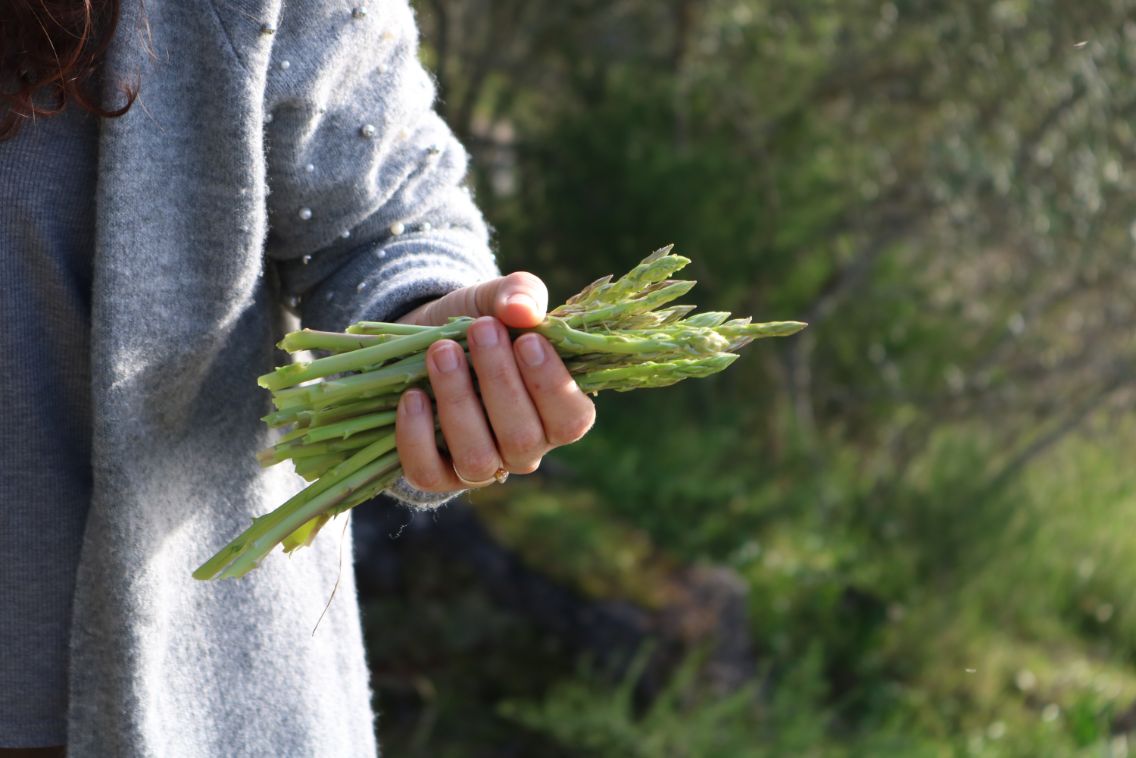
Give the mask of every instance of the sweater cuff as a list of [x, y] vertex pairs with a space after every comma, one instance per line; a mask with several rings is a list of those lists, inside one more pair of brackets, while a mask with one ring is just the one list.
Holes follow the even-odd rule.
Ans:
[[404, 477], [400, 476], [398, 480], [385, 491], [388, 496], [416, 510], [432, 510], [450, 502], [458, 496], [469, 490], [464, 489], [450, 492], [438, 493], [422, 491], [409, 484]]
[[421, 303], [441, 297], [457, 289], [491, 279], [499, 275], [492, 253], [465, 230], [444, 229], [389, 238], [383, 244], [353, 251], [346, 262], [307, 294], [302, 305], [302, 326], [318, 330], [342, 331], [349, 325], [361, 320], [394, 321]]

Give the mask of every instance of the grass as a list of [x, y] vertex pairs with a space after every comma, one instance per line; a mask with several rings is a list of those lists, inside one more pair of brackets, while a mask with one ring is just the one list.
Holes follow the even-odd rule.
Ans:
[[[449, 614], [480, 608], [465, 624], [482, 616], [527, 645], [513, 652], [490, 653], [499, 633], [490, 631], [471, 657], [442, 635], [432, 644], [452, 653], [452, 665], [426, 673], [438, 691], [459, 686], [474, 703], [457, 696], [437, 717], [436, 724], [457, 723], [451, 713], [484, 714], [484, 749], [517, 728], [546, 754], [583, 755], [1051, 756], [1125, 754], [1127, 736], [1111, 734], [1116, 717], [1136, 702], [1136, 560], [1136, 474], [1129, 462], [1136, 429], [1069, 439], [1004, 489], [987, 491], [976, 471], [989, 456], [979, 432], [945, 428], [906, 480], [877, 503], [864, 481], [851, 480], [857, 467], [841, 464], [816, 472], [804, 486], [760, 485], [700, 514], [702, 519], [750, 524], [745, 532], [700, 543], [705, 559], [732, 566], [749, 584], [751, 632], [763, 672], [744, 696], [716, 697], [698, 689], [695, 654], [651, 711], [637, 713], [625, 696], [632, 680], [617, 682], [577, 661], [563, 660], [522, 621], [458, 599], [476, 591], [474, 583], [443, 607], [431, 602], [432, 620], [413, 621], [416, 602], [382, 610], [416, 624], [452, 624]], [[578, 477], [560, 488], [522, 480], [474, 502], [497, 537], [559, 581], [594, 597], [630, 599], [649, 607], [659, 604], [668, 569], [699, 555], [698, 540], [671, 525], [655, 530], [660, 518], [649, 500], [609, 506], [609, 493], [587, 487], [587, 460], [572, 459]], [[778, 519], [757, 518], [770, 510], [772, 491], [801, 499], [778, 504]], [[381, 666], [383, 629], [374, 627], [372, 652]], [[555, 673], [539, 681], [531, 673], [538, 658]], [[728, 534], [722, 524], [695, 534]], [[825, 493], [824, 507], [815, 507], [817, 493]], [[492, 676], [492, 688], [474, 686]], [[397, 752], [397, 737], [383, 743]], [[670, 513], [684, 513], [677, 499]]]

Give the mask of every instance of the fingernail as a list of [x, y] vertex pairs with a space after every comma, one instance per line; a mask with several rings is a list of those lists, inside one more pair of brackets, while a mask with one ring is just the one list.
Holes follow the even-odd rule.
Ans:
[[536, 367], [542, 364], [545, 359], [545, 351], [540, 339], [535, 336], [527, 336], [518, 340], [517, 344], [519, 352], [523, 361], [530, 367]]
[[424, 410], [423, 396], [418, 392], [408, 392], [406, 395], [406, 412], [413, 414], [421, 414]]
[[432, 354], [432, 360], [436, 369], [441, 372], [451, 372], [458, 368], [458, 361], [455, 349], [452, 345], [446, 345], [435, 349]]
[[486, 319], [477, 321], [470, 327], [469, 332], [470, 338], [477, 346], [484, 347], [490, 347], [498, 344], [498, 331], [495, 323], [491, 320]]
[[534, 299], [528, 295], [523, 293], [519, 293], [511, 295], [506, 299], [506, 305], [521, 306], [527, 308], [534, 312], [537, 311], [537, 305]]

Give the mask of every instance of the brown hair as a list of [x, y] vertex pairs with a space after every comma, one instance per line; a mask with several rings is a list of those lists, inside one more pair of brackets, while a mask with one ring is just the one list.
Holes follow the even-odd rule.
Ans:
[[[127, 101], [124, 106], [113, 110], [101, 108], [98, 91], [92, 92], [93, 82], [119, 21], [120, 0], [0, 0], [0, 141], [14, 136], [27, 118], [57, 115], [71, 102], [100, 117], [116, 117], [126, 113], [137, 96], [138, 86], [123, 88]], [[44, 92], [54, 102], [44, 105], [36, 102]], [[15, 82], [16, 91], [7, 91], [10, 82]]]

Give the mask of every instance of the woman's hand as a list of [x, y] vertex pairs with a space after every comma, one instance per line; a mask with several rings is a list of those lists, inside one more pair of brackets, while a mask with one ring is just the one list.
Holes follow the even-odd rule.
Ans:
[[477, 316], [468, 333], [469, 354], [481, 393], [475, 391], [469, 364], [459, 343], [441, 339], [427, 350], [427, 368], [449, 457], [438, 451], [430, 398], [423, 390], [407, 390], [400, 400], [396, 425], [397, 446], [406, 481], [422, 491], [441, 492], [484, 486], [502, 479], [505, 472], [524, 474], [537, 470], [543, 456], [553, 448], [579, 440], [593, 425], [596, 413], [592, 401], [579, 389], [550, 343], [538, 334], [524, 334], [511, 344], [507, 327], [533, 327], [543, 320], [547, 306], [547, 291], [542, 281], [531, 273], [519, 272], [453, 292], [419, 307], [402, 318], [399, 322], [438, 326], [453, 316]]

